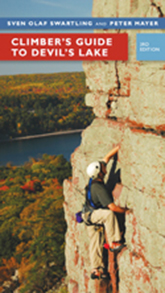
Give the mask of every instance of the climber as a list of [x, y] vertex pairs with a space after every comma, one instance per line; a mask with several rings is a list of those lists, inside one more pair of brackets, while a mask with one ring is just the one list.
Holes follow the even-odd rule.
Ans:
[[89, 248], [91, 264], [92, 268], [91, 277], [93, 279], [105, 276], [102, 252], [102, 249], [100, 241], [100, 234], [98, 228], [99, 226], [103, 226], [105, 230], [107, 240], [110, 251], [115, 252], [119, 252], [125, 245], [121, 241], [121, 235], [118, 223], [116, 216], [113, 212], [120, 213], [125, 213], [129, 208], [122, 208], [114, 204], [112, 195], [113, 194], [109, 193], [103, 180], [107, 172], [105, 167], [110, 160], [119, 150], [119, 145], [110, 151], [101, 161], [97, 161], [90, 164], [87, 168], [87, 173], [90, 178], [90, 182], [87, 188], [89, 189], [89, 185], [91, 185], [89, 195], [90, 193], [91, 198], [86, 200], [86, 204], [90, 205], [89, 211], [88, 208], [83, 215], [84, 220], [87, 224], [87, 228], [90, 240], [90, 246]]

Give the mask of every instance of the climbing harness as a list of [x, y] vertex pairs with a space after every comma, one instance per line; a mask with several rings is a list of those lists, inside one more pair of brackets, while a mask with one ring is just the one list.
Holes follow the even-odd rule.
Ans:
[[91, 193], [91, 187], [93, 179], [94, 178], [90, 178], [89, 181], [89, 182], [86, 188], [86, 200], [83, 206], [82, 211], [80, 211], [77, 213], [76, 214], [76, 220], [79, 224], [80, 223], [84, 222], [87, 226], [91, 225], [95, 225], [98, 230], [102, 225], [97, 224], [93, 223], [92, 224], [91, 218], [92, 212], [97, 209], [99, 208], [93, 203]]

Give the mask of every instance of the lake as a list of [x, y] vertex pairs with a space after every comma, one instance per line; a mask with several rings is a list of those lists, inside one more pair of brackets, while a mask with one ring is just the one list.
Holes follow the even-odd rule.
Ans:
[[63, 154], [65, 158], [69, 161], [71, 155], [74, 151], [76, 147], [80, 145], [81, 139], [81, 133], [73, 133], [69, 134], [65, 134], [45, 137], [36, 138], [23, 140], [19, 140], [0, 142], [0, 166], [5, 165], [9, 162], [17, 166], [22, 165], [26, 162], [31, 158], [41, 158], [43, 154], [56, 155]]

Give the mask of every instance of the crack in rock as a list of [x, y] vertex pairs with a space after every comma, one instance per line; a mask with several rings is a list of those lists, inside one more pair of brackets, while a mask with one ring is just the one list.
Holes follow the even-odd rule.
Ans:
[[120, 82], [118, 69], [117, 65], [117, 61], [115, 61], [115, 65], [116, 75], [117, 81], [117, 85], [118, 97], [120, 95], [119, 92], [119, 91], [121, 87], [121, 83]]
[[157, 4], [153, 2], [152, 1], [151, 6], [154, 6], [157, 10], [159, 14], [159, 17], [164, 17], [164, 14], [160, 6], [156, 5]]

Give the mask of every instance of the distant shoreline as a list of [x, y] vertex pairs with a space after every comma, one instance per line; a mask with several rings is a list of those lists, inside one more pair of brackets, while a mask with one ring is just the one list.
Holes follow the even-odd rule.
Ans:
[[0, 140], [0, 144], [2, 142], [9, 142], [23, 140], [27, 140], [31, 139], [40, 138], [54, 136], [60, 135], [69, 134], [79, 133], [83, 131], [85, 129], [77, 129], [73, 130], [59, 131], [58, 132], [46, 133], [42, 134], [30, 135], [22, 137], [15, 137], [17, 138], [8, 139]]

